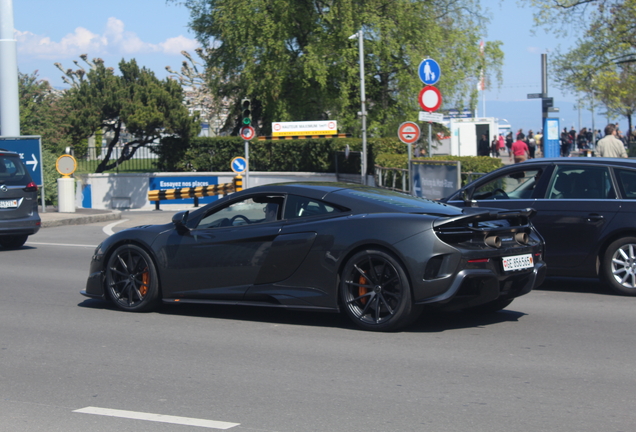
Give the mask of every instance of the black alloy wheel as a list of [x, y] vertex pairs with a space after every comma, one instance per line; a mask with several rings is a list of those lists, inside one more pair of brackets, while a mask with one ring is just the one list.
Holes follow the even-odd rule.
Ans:
[[110, 297], [119, 308], [128, 311], [147, 311], [155, 307], [159, 293], [157, 272], [153, 261], [145, 250], [135, 245], [127, 244], [118, 247], [112, 254], [109, 259], [105, 270], [106, 276], [107, 291]]
[[0, 236], [0, 246], [6, 249], [17, 249], [23, 246], [27, 239], [29, 235], [14, 235], [10, 236]]
[[606, 280], [613, 290], [620, 294], [625, 295], [636, 296], [636, 237], [625, 237], [615, 241], [609, 245], [605, 252], [603, 262], [603, 273]]
[[410, 285], [405, 271], [401, 263], [390, 254], [380, 250], [370, 249], [358, 253], [351, 257], [345, 266], [341, 278], [341, 299], [347, 314], [358, 326], [366, 330], [381, 331], [393, 331], [405, 326], [417, 319], [421, 308], [412, 304]]

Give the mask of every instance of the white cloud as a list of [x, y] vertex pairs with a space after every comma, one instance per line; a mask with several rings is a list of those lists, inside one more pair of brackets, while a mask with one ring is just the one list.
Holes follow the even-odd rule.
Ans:
[[180, 35], [176, 37], [169, 38], [157, 44], [145, 42], [133, 32], [126, 31], [123, 21], [111, 16], [107, 21], [103, 34], [96, 34], [82, 27], [76, 28], [74, 32], [66, 35], [59, 41], [52, 41], [49, 37], [32, 33], [28, 31], [16, 31], [18, 56], [34, 59], [61, 60], [68, 58], [76, 58], [81, 54], [86, 53], [91, 57], [108, 55], [123, 56], [158, 53], [169, 55], [180, 55], [181, 50], [187, 50], [191, 51], [199, 45], [197, 41]]

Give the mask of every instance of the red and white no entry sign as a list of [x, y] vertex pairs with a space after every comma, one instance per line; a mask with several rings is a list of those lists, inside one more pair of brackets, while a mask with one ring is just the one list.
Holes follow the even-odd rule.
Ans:
[[249, 126], [245, 126], [240, 129], [239, 133], [241, 137], [242, 138], [247, 141], [251, 140], [255, 135], [255, 130], [253, 127]]
[[420, 131], [419, 127], [416, 123], [410, 122], [405, 122], [400, 125], [398, 129], [398, 136], [401, 141], [406, 144], [411, 144], [415, 142], [419, 139], [420, 135]]
[[441, 106], [442, 102], [442, 97], [440, 91], [436, 87], [432, 86], [425, 86], [420, 92], [418, 100], [421, 107], [425, 111], [430, 112], [434, 112]]

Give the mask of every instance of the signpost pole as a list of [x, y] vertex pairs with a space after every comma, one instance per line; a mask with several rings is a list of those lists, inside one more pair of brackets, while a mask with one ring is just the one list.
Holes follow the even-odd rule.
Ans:
[[247, 189], [249, 186], [249, 166], [250, 168], [249, 161], [249, 141], [245, 139], [244, 143], [245, 149], [245, 158], [247, 165], [246, 167], [244, 180], [243, 189]]
[[432, 148], [431, 143], [432, 137], [431, 122], [429, 122], [428, 127], [428, 156], [429, 158], [432, 157]]
[[353, 39], [358, 38], [359, 51], [360, 73], [361, 110], [362, 131], [362, 145], [363, 147], [362, 152], [361, 171], [362, 169], [361, 178], [362, 185], [366, 185], [367, 161], [367, 140], [366, 115], [367, 115], [365, 106], [366, 102], [365, 91], [364, 58], [363, 33], [362, 27], [357, 33], [349, 37], [349, 39]]

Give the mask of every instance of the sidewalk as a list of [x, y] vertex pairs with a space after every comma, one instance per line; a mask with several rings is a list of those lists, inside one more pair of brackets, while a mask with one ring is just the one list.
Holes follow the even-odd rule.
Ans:
[[121, 219], [121, 211], [117, 210], [108, 210], [94, 209], [76, 208], [75, 213], [59, 213], [56, 207], [47, 206], [46, 213], [42, 211], [41, 206], [39, 209], [39, 215], [42, 221], [41, 226], [43, 228], [67, 225], [76, 225], [115, 220]]

